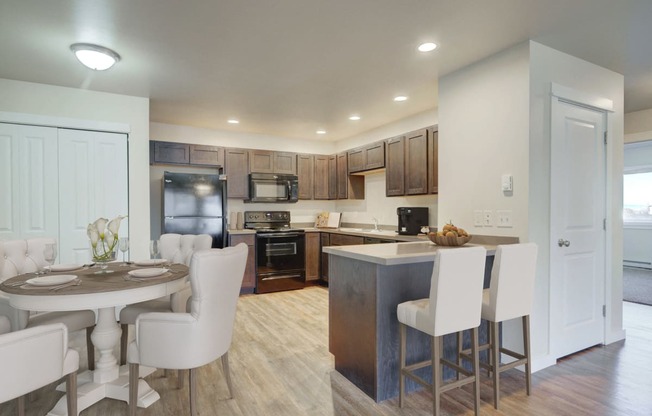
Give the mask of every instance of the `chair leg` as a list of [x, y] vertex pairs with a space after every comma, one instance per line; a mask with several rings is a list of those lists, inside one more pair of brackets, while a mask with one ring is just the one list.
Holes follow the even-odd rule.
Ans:
[[87, 349], [88, 369], [92, 372], [95, 368], [95, 355], [94, 346], [91, 339], [91, 335], [95, 327], [96, 326], [86, 327], [86, 341]]
[[405, 385], [405, 376], [403, 375], [403, 371], [406, 365], [406, 325], [402, 323], [399, 323], [400, 346], [399, 351], [399, 407], [404, 407]]
[[139, 370], [139, 364], [130, 363], [129, 366], [129, 415], [134, 416], [136, 415], [138, 396]]
[[531, 384], [531, 380], [530, 349], [530, 330], [529, 315], [527, 315], [522, 317], [523, 328], [524, 354], [526, 358], [525, 367], [526, 387], [526, 391], [527, 395], [530, 395]]
[[479, 416], [480, 404], [480, 375], [479, 354], [479, 350], [478, 327], [471, 329], [471, 339], [473, 359], [473, 373], [474, 381], [473, 385], [474, 397], [474, 404], [475, 416]]
[[24, 395], [17, 398], [17, 415], [20, 416], [25, 416], [25, 397]]
[[179, 390], [184, 388], [184, 370], [177, 370], [177, 387]]
[[440, 337], [432, 337], [432, 373], [433, 381], [432, 379], [433, 392], [433, 415], [438, 416], [440, 408], [440, 398], [441, 376], [441, 362], [440, 364], [441, 350]]
[[196, 369], [189, 369], [189, 395], [190, 415], [195, 416], [196, 414]]
[[229, 392], [229, 398], [232, 399], [233, 397], [233, 393], [232, 380], [231, 380], [229, 364], [228, 357], [228, 351], [222, 355], [221, 360], [224, 374]]
[[71, 416], [78, 416], [77, 405], [77, 373], [74, 371], [68, 375], [66, 386], [67, 402], [67, 414]]
[[126, 365], [127, 353], [128, 343], [129, 331], [128, 333], [129, 325], [127, 324], [121, 324], [121, 331], [122, 329], [120, 344], [120, 365]]
[[[463, 331], [459, 331], [457, 334], [457, 364], [458, 366], [462, 366], [462, 360], [461, 355], [463, 348]], [[458, 370], [457, 373], [457, 380], [460, 380], [461, 376], [460, 372]]]
[[499, 384], [500, 366], [500, 342], [498, 334], [499, 330], [499, 322], [490, 322], [490, 330], [492, 341], [491, 347], [492, 365], [493, 390], [494, 405], [495, 409], [499, 410], [499, 404], [500, 388]]

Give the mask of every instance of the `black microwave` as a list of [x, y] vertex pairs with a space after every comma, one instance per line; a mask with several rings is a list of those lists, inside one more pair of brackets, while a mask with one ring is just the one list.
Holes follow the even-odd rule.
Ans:
[[297, 175], [281, 174], [255, 173], [249, 174], [249, 199], [244, 202], [260, 202], [269, 203], [278, 202], [293, 203], [298, 201], [298, 179]]

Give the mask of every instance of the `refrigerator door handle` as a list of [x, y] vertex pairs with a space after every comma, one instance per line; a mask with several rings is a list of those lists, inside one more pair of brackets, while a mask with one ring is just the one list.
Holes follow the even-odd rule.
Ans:
[[176, 217], [170, 216], [166, 216], [165, 219], [173, 219]]

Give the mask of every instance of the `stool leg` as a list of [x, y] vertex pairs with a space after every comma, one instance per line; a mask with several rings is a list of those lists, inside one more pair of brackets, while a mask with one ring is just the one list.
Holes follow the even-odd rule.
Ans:
[[490, 322], [490, 329], [492, 341], [491, 347], [492, 365], [492, 369], [494, 397], [494, 405], [495, 409], [499, 409], [499, 393], [500, 355], [500, 342], [498, 333], [499, 331], [499, 322]]
[[[457, 364], [458, 366], [462, 366], [462, 360], [461, 355], [463, 348], [463, 331], [459, 331], [457, 334]], [[460, 380], [460, 373], [461, 372], [457, 371], [457, 380]]]
[[406, 327], [403, 323], [399, 323], [400, 344], [399, 353], [399, 407], [403, 407], [404, 403], [405, 387], [405, 378], [403, 374], [403, 371], [406, 365]]
[[[487, 370], [487, 377], [491, 377], [492, 373], [493, 364], [493, 355], [491, 349], [490, 349], [488, 350], [487, 351], [487, 359], [489, 366]], [[493, 342], [492, 336], [491, 333], [491, 321], [486, 320], [487, 326], [487, 343], [491, 346]]]
[[441, 354], [440, 337], [432, 337], [432, 371], [433, 383], [432, 381], [433, 389], [433, 415], [438, 416], [440, 408], [440, 398], [441, 376], [441, 365], [440, 360]]
[[523, 328], [524, 354], [526, 358], [525, 368], [526, 384], [526, 391], [527, 395], [530, 395], [531, 383], [531, 377], [530, 354], [530, 330], [529, 315], [527, 315], [522, 317]]
[[474, 394], [474, 404], [475, 416], [479, 416], [480, 402], [480, 373], [479, 350], [478, 327], [471, 329], [471, 338], [473, 361], [473, 372], [474, 382], [473, 386]]

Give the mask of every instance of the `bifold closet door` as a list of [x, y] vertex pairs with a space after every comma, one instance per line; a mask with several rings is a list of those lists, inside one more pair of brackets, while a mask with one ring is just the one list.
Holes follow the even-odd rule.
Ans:
[[[111, 219], [119, 215], [128, 215], [128, 183], [127, 134], [64, 129], [58, 129], [59, 146], [58, 150], [59, 164], [60, 244], [60, 263], [87, 263], [90, 259], [90, 251], [87, 227], [89, 223], [100, 217]], [[120, 228], [120, 237], [128, 237], [128, 219], [124, 219]]]

